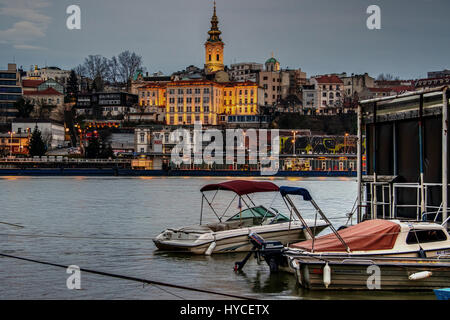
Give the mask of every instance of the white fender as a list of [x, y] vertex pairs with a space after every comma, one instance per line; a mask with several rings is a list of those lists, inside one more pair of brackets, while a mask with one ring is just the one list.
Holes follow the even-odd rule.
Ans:
[[331, 283], [331, 269], [328, 264], [328, 261], [323, 269], [323, 282], [326, 288], [328, 288]]
[[432, 272], [428, 271], [424, 271], [420, 272], [414, 273], [409, 276], [409, 280], [418, 280], [425, 279], [431, 276], [432, 274]]
[[205, 255], [210, 256], [212, 253], [216, 246], [216, 242], [214, 241], [213, 241], [205, 252]]

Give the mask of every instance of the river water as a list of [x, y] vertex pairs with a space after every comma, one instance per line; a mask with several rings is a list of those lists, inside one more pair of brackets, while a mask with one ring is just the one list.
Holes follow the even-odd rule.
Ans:
[[[0, 221], [15, 225], [0, 224], [1, 253], [66, 265], [76, 265], [80, 267], [170, 283], [263, 299], [434, 299], [433, 293], [355, 292], [319, 292], [305, 291], [297, 287], [294, 277], [288, 274], [270, 274], [266, 264], [258, 265], [254, 259], [250, 260], [242, 273], [233, 273], [234, 262], [242, 260], [244, 254], [222, 254], [209, 257], [157, 251], [151, 239], [166, 228], [196, 224], [199, 220], [201, 199], [199, 190], [203, 185], [224, 181], [216, 178], [157, 178], [51, 177], [0, 177]], [[129, 281], [85, 273], [81, 273], [81, 290], [67, 290], [66, 281], [69, 276], [65, 269], [8, 258], [0, 257], [0, 299], [224, 299], [220, 296], [183, 290], [152, 286]], [[277, 185], [300, 186], [307, 187], [319, 205], [337, 227], [346, 223], [345, 214], [351, 211], [356, 198], [356, 183], [354, 179], [308, 178], [272, 179]], [[254, 202], [283, 210], [282, 201], [278, 195], [266, 193], [254, 196]], [[222, 212], [231, 198], [231, 193], [223, 192], [215, 197], [214, 203]], [[306, 217], [313, 217], [314, 211], [304, 203], [295, 201]], [[214, 214], [205, 212], [205, 221], [214, 221]], [[238, 212], [237, 207], [233, 205], [229, 212]]]

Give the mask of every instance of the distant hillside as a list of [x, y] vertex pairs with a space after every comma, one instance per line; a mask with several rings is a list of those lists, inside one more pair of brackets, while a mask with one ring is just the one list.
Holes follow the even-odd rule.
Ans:
[[282, 114], [277, 116], [272, 123], [272, 128], [287, 129], [309, 129], [314, 132], [332, 135], [342, 135], [346, 133], [357, 135], [357, 114], [344, 114], [328, 116], [289, 114]]

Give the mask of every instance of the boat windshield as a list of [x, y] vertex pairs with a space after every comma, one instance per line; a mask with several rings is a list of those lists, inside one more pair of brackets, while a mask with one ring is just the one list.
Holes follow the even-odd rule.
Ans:
[[272, 220], [271, 223], [276, 223], [287, 222], [290, 220], [283, 215], [279, 213], [275, 214], [271, 211], [267, 209], [263, 206], [256, 207], [250, 208], [244, 210], [236, 214], [226, 221], [234, 221], [247, 219], [251, 219], [258, 220], [260, 224], [269, 219]]

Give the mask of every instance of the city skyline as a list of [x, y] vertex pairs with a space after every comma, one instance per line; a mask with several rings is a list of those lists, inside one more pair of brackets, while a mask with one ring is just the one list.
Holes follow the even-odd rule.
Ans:
[[[450, 48], [446, 32], [450, 23], [443, 18], [450, 4], [442, 0], [404, 1], [376, 1], [381, 9], [382, 30], [369, 30], [366, 26], [368, 1], [347, 0], [342, 2], [284, 0], [279, 3], [262, 0], [247, 0], [241, 3], [236, 0], [217, 1], [217, 12], [223, 40], [225, 44], [224, 63], [228, 65], [237, 62], [253, 62], [263, 63], [273, 52], [283, 68], [301, 68], [309, 75], [346, 72], [351, 73], [368, 73], [375, 77], [382, 72], [408, 79], [426, 77], [427, 72], [450, 67], [445, 54]], [[204, 56], [203, 45], [207, 37], [213, 5], [212, 0], [200, 0], [186, 1], [178, 0], [145, 2], [141, 0], [135, 0], [126, 5], [116, 0], [106, 2], [102, 0], [92, 3], [82, 0], [77, 3], [81, 8], [82, 30], [67, 30], [66, 25], [66, 9], [71, 3], [48, 0], [20, 1], [0, 0], [0, 58], [4, 65], [13, 61], [27, 70], [32, 64], [74, 68], [89, 54], [99, 54], [110, 57], [124, 50], [134, 51], [143, 57], [145, 68], [151, 73], [160, 71], [168, 75], [192, 64], [203, 68]]]

